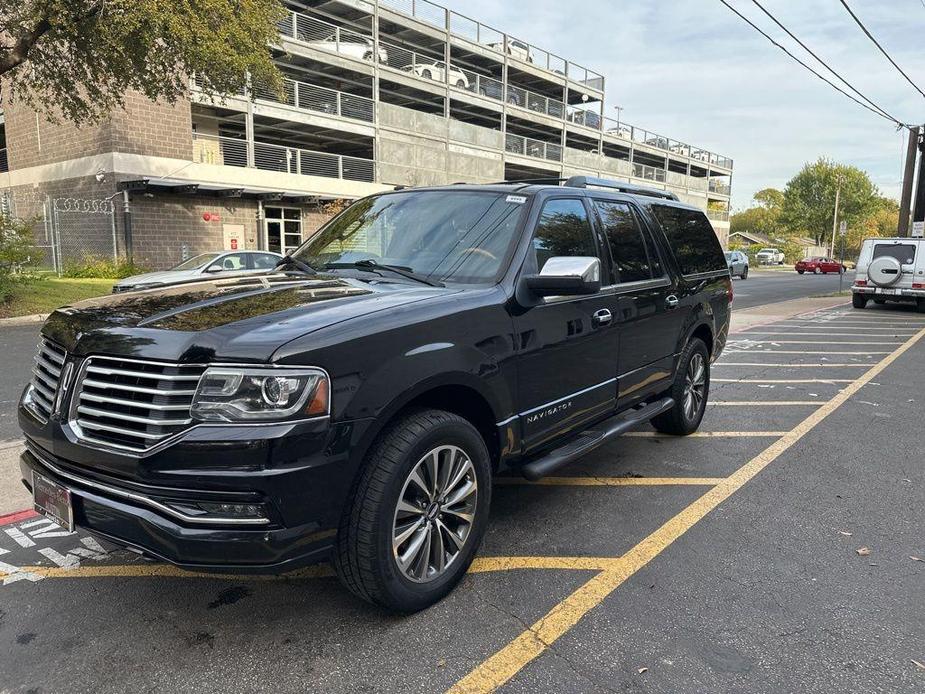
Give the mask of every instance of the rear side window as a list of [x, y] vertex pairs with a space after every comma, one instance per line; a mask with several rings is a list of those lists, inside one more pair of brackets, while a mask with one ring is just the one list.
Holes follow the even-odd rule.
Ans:
[[886, 256], [893, 257], [902, 264], [913, 264], [915, 259], [916, 246], [913, 244], [878, 244], [874, 246], [873, 255], [873, 259]]
[[252, 254], [253, 266], [256, 269], [272, 269], [279, 259], [275, 256], [267, 254]]
[[594, 201], [600, 215], [613, 260], [613, 266], [611, 270], [611, 281], [615, 284], [621, 282], [629, 282], [649, 280], [653, 277], [653, 269], [646, 241], [629, 206], [623, 203], [604, 201]]
[[710, 223], [702, 212], [658, 204], [650, 206], [666, 235], [677, 260], [682, 274], [687, 275], [724, 270], [728, 270], [722, 249]]
[[582, 201], [578, 199], [555, 199], [547, 202], [544, 206], [534, 234], [533, 245], [536, 255], [536, 269], [541, 270], [549, 258], [559, 256], [581, 256], [598, 257], [590, 222]]

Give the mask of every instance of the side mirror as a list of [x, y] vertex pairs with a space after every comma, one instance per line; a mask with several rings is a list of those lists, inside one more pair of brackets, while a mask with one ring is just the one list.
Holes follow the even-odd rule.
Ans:
[[222, 271], [223, 267], [219, 264], [215, 264], [208, 266], [205, 270], [205, 272], [210, 273], [217, 273]]
[[545, 264], [539, 274], [526, 276], [525, 282], [530, 291], [539, 296], [573, 296], [594, 294], [600, 291], [601, 285], [601, 276], [600, 260], [595, 257], [562, 257], [551, 257]]

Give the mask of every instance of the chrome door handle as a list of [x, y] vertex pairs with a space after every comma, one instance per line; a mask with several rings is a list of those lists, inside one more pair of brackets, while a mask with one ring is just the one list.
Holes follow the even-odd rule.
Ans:
[[611, 322], [613, 317], [611, 311], [607, 309], [600, 309], [593, 314], [592, 319], [593, 325], [598, 326], [605, 325]]
[[676, 308], [679, 304], [679, 300], [677, 296], [672, 294], [666, 297], [665, 302], [668, 308]]

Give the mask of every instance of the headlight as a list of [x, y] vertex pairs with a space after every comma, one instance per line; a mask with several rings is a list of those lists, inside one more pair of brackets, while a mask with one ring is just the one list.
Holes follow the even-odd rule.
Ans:
[[244, 422], [261, 421], [281, 421], [329, 415], [329, 381], [326, 372], [316, 368], [209, 367], [202, 375], [191, 406], [191, 416], [202, 421]]

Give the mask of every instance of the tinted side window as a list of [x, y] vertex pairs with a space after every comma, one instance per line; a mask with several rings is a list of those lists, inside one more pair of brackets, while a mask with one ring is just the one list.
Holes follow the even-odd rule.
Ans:
[[252, 254], [253, 266], [256, 269], [272, 269], [279, 259], [275, 256], [267, 254]]
[[915, 259], [916, 247], [914, 244], [878, 244], [874, 246], [873, 259], [885, 256], [889, 256], [894, 258], [902, 264], [913, 264]]
[[611, 252], [614, 266], [611, 272], [612, 283], [640, 281], [651, 279], [654, 275], [645, 239], [629, 206], [623, 203], [603, 201], [594, 201], [600, 214]]
[[703, 212], [657, 204], [650, 207], [663, 229], [677, 259], [682, 274], [686, 275], [727, 269], [722, 249], [712, 227]]
[[540, 272], [548, 259], [555, 256], [581, 256], [598, 257], [591, 226], [583, 202], [578, 199], [555, 199], [547, 202], [544, 206], [534, 234], [533, 245], [536, 256], [536, 268]]

